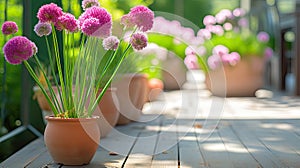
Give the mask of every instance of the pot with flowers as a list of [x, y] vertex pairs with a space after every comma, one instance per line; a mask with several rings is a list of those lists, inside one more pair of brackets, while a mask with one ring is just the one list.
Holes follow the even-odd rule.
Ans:
[[207, 88], [211, 91], [213, 95], [222, 96], [254, 96], [256, 90], [262, 87], [264, 82], [263, 76], [264, 74], [264, 66], [266, 62], [272, 55], [272, 50], [270, 47], [270, 38], [268, 33], [261, 31], [257, 33], [249, 28], [249, 22], [246, 17], [245, 12], [243, 9], [238, 8], [232, 11], [225, 9], [221, 10], [216, 16], [209, 15], [204, 17], [203, 21], [205, 28], [198, 31], [197, 35], [203, 39], [203, 43], [194, 50], [188, 49], [192, 51], [187, 55], [198, 55], [200, 65], [206, 73], [206, 82]]
[[[123, 40], [111, 35], [112, 26], [111, 15], [94, 0], [84, 0], [82, 4], [84, 11], [77, 20], [71, 13], [64, 13], [60, 7], [53, 3], [43, 5], [39, 10], [37, 15], [39, 22], [35, 27], [35, 32], [44, 38], [48, 49], [48, 53], [52, 76], [55, 77], [57, 72], [57, 78], [53, 78], [55, 87], [53, 87], [44, 71], [37, 53], [37, 48], [34, 42], [23, 36], [16, 36], [12, 38], [4, 45], [3, 49], [6, 61], [12, 64], [24, 64], [30, 74], [41, 90], [48, 102], [54, 115], [46, 117], [48, 122], [44, 134], [45, 143], [50, 154], [55, 162], [67, 165], [77, 165], [88, 164], [93, 157], [98, 147], [100, 140], [100, 133], [97, 121], [99, 117], [93, 115], [98, 106], [99, 102], [108, 88], [120, 65], [131, 47], [138, 49], [143, 49], [147, 44], [147, 37], [142, 33], [152, 28], [154, 13], [145, 6], [137, 6], [131, 9], [130, 13], [122, 17], [127, 22], [123, 22], [124, 29], [133, 29], [129, 43], [127, 43]], [[38, 79], [38, 76], [32, 68], [34, 63], [44, 74], [49, 92], [45, 88]], [[75, 34], [80, 34], [82, 38], [80, 46], [75, 46], [74, 37]], [[56, 31], [62, 31], [63, 37], [63, 41], [58, 41], [57, 35]], [[58, 43], [63, 43], [63, 51], [59, 51]], [[121, 50], [119, 46], [125, 43], [125, 49]], [[54, 43], [49, 43], [50, 38]], [[5, 22], [3, 27], [7, 27]], [[14, 28], [8, 27], [7, 30]], [[107, 49], [110, 51], [108, 55]]]

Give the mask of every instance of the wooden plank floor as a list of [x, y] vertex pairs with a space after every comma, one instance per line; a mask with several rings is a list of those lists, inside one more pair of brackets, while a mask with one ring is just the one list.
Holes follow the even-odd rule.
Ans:
[[[161, 100], [145, 105], [144, 112], [140, 122], [134, 122], [125, 126], [117, 126], [107, 137], [102, 139], [98, 150], [90, 164], [82, 166], [86, 168], [111, 167], [155, 167], [208, 168], [285, 168], [300, 168], [300, 99], [295, 97], [288, 97], [280, 95], [274, 95], [268, 98], [231, 98], [225, 99], [212, 97], [207, 95], [205, 90], [200, 91], [190, 90], [166, 92]], [[39, 138], [0, 164], [0, 168], [18, 168], [22, 167], [31, 168], [60, 168], [71, 167], [54, 164], [45, 146], [42, 138]]]

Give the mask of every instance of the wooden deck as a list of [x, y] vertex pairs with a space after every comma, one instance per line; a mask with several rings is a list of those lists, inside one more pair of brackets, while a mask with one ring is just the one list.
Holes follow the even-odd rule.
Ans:
[[[145, 105], [144, 114], [139, 122], [134, 122], [125, 126], [118, 126], [105, 138], [101, 139], [101, 143], [98, 150], [91, 163], [82, 167], [90, 168], [107, 167], [171, 167], [192, 168], [204, 167], [229, 168], [233, 167], [242, 168], [295, 168], [300, 167], [300, 98], [283, 96], [277, 94], [272, 96], [269, 92], [260, 98], [232, 98], [224, 99], [209, 96], [205, 90], [184, 90], [179, 91], [168, 92], [161, 96], [161, 100]], [[29, 168], [50, 167], [68, 167], [68, 166], [54, 164], [45, 146], [42, 138], [36, 140], [0, 164], [0, 167], [7, 168], [17, 168], [24, 167]]]

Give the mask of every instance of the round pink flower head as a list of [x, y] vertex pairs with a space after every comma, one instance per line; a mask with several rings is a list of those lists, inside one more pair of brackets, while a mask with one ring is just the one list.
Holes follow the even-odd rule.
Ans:
[[138, 33], [136, 33], [132, 35], [129, 42], [130, 42], [131, 45], [132, 43], [133, 48], [137, 50], [141, 50], [147, 46], [147, 42], [148, 42], [147, 38], [144, 34]]
[[83, 10], [85, 10], [93, 6], [95, 6], [99, 7], [100, 5], [100, 4], [98, 0], [83, 0], [82, 2], [82, 6]]
[[233, 10], [233, 15], [236, 17], [243, 17], [246, 13], [247, 12], [243, 9], [241, 8], [237, 8]]
[[39, 10], [37, 16], [40, 22], [47, 22], [56, 23], [59, 17], [63, 15], [62, 8], [61, 8], [55, 4], [54, 3], [50, 3], [50, 4], [43, 5]]
[[213, 70], [217, 69], [220, 65], [221, 63], [221, 58], [217, 55], [213, 55], [209, 57], [207, 61], [208, 65], [209, 68]]
[[45, 36], [47, 36], [51, 34], [52, 30], [51, 24], [46, 22], [44, 23], [39, 22], [39, 23], [34, 26], [34, 30], [36, 34], [40, 37]]
[[269, 41], [269, 37], [268, 33], [264, 32], [259, 32], [257, 36], [258, 41], [263, 42], [268, 42]]
[[11, 39], [4, 45], [3, 50], [6, 61], [10, 63], [11, 64], [20, 64], [23, 62], [21, 61], [28, 60], [33, 55], [35, 51], [34, 50], [33, 42], [32, 42], [28, 39], [26, 37], [20, 36], [16, 36]]
[[111, 35], [112, 24], [112, 20], [111, 16], [107, 11], [106, 9], [94, 6], [89, 8], [79, 17], [78, 22], [79, 20], [79, 25], [83, 33], [84, 33], [87, 35], [94, 36], [98, 37], [105, 38]]
[[229, 53], [229, 50], [226, 46], [222, 45], [218, 45], [214, 47], [213, 50], [213, 54], [216, 55], [223, 57], [222, 56]]
[[120, 40], [115, 36], [112, 36], [108, 37], [103, 40], [103, 44], [102, 44], [105, 50], [116, 50], [118, 47]]
[[196, 55], [190, 54], [192, 55], [187, 55], [184, 60], [185, 65], [189, 68], [188, 69], [194, 70], [195, 69], [199, 69], [199, 66], [197, 60], [198, 62]]
[[38, 51], [38, 49], [35, 43], [33, 42], [31, 42], [31, 46], [33, 51], [33, 55], [36, 55]]
[[265, 59], [268, 60], [273, 56], [273, 49], [269, 47], [268, 46], [265, 50], [265, 54], [264, 52], [265, 56]]
[[[153, 27], [154, 13], [148, 8], [144, 6], [140, 5], [141, 6], [138, 6], [131, 8], [131, 10], [128, 15], [124, 15], [121, 20], [121, 23], [125, 25], [125, 26], [132, 27], [132, 25], [136, 25], [141, 31], [145, 32], [149, 30]], [[124, 17], [126, 18], [123, 18]]]
[[212, 37], [211, 32], [207, 29], [201, 29], [197, 32], [197, 36], [201, 37], [208, 40], [211, 39], [211, 35]]
[[55, 23], [56, 29], [61, 31], [62, 30], [64, 29], [68, 31], [69, 32], [75, 32], [79, 30], [78, 26], [78, 22], [72, 14], [68, 13], [64, 13], [63, 15], [59, 17], [57, 22]]
[[208, 25], [212, 25], [216, 23], [216, 18], [215, 17], [211, 15], [206, 15], [208, 16], [205, 16], [203, 20], [203, 23], [206, 27]]
[[222, 61], [226, 63], [228, 63], [233, 66], [234, 65], [236, 65], [240, 60], [240, 55], [236, 52], [231, 52], [233, 53], [223, 55], [222, 57]]
[[10, 35], [16, 33], [18, 31], [18, 27], [16, 23], [12, 21], [5, 21], [2, 26], [2, 33], [5, 35]]

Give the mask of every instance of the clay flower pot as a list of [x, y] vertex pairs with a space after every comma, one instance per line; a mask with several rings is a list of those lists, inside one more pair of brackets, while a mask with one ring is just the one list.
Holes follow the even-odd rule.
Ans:
[[97, 125], [97, 121], [100, 117], [86, 118], [72, 118], [66, 119], [47, 116], [46, 119], [48, 122], [44, 134], [44, 140], [50, 154], [54, 161], [54, 162], [59, 163], [65, 165], [78, 165], [89, 164], [95, 153], [98, 147], [100, 140], [100, 133], [99, 129]]
[[143, 74], [126, 74], [112, 84], [113, 86], [117, 88], [117, 96], [119, 103], [120, 109], [119, 107], [120, 113], [120, 115], [117, 124], [122, 125], [130, 123], [132, 121], [138, 121], [140, 117], [142, 114], [142, 110], [144, 103], [145, 105], [147, 95], [148, 93], [148, 79], [147, 75]]
[[252, 57], [246, 60], [242, 60], [234, 66], [224, 65], [223, 67], [213, 71], [211, 71], [206, 75], [206, 79], [205, 81], [207, 88], [211, 91], [213, 95], [218, 96], [229, 96], [227, 97], [236, 96], [254, 96], [256, 91], [262, 87], [263, 87], [264, 81], [263, 77], [264, 73], [264, 67], [265, 63], [264, 58]]
[[150, 79], [149, 78], [148, 84], [148, 88], [147, 101], [154, 101], [158, 98], [159, 94], [163, 91], [164, 86], [163, 82], [160, 79], [154, 78]]
[[98, 125], [101, 133], [101, 137], [105, 137], [106, 135], [110, 133], [110, 132], [117, 123], [119, 116], [119, 111], [118, 111], [116, 106], [117, 100], [116, 93], [117, 89], [115, 88], [108, 88], [104, 94], [102, 98], [99, 103], [98, 110], [97, 108], [93, 114], [93, 115], [100, 116], [100, 118], [98, 121]]

